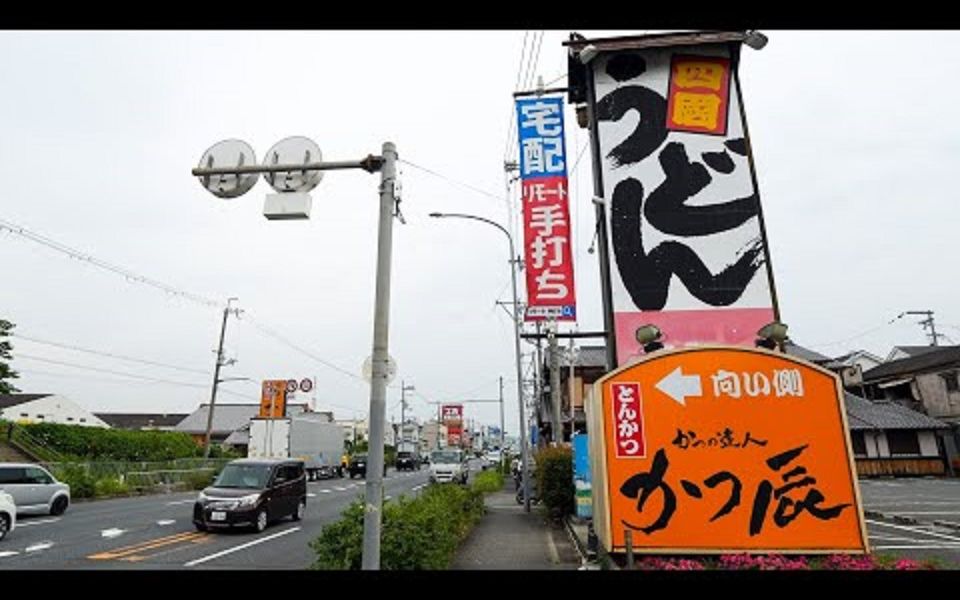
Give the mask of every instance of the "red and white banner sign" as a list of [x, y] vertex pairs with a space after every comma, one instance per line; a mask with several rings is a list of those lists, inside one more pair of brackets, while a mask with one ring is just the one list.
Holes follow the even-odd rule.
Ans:
[[614, 433], [617, 458], [644, 458], [646, 454], [642, 409], [642, 401], [639, 383], [611, 383]]
[[563, 176], [538, 178], [523, 183], [522, 190], [524, 226], [526, 280], [528, 295], [528, 306], [525, 320], [542, 320], [550, 318], [561, 320], [575, 320], [575, 296], [571, 245], [571, 222], [569, 209], [567, 177]]

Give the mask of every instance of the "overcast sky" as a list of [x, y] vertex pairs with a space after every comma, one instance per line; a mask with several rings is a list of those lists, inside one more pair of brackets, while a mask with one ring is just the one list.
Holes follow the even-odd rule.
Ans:
[[[222, 377], [318, 379], [317, 404], [341, 418], [366, 415], [370, 389], [360, 376], [362, 362], [371, 353], [379, 176], [351, 170], [327, 173], [314, 196], [310, 221], [274, 222], [262, 217], [265, 181], [241, 198], [216, 200], [189, 174], [205, 150], [220, 139], [239, 138], [254, 146], [258, 160], [280, 138], [303, 134], [319, 143], [325, 160], [358, 160], [392, 140], [400, 153], [404, 224], [395, 223], [390, 346], [400, 372], [388, 394], [387, 415], [399, 419], [399, 380], [416, 387], [409, 409], [423, 419], [437, 413], [431, 402], [497, 397], [498, 377], [503, 376], [508, 432], [516, 432], [517, 408], [511, 319], [495, 301], [510, 301], [507, 243], [500, 232], [476, 222], [428, 219], [432, 211], [467, 212], [508, 224], [503, 158], [516, 160], [512, 91], [540, 75], [549, 85], [564, 85], [567, 31], [546, 31], [538, 44], [525, 31], [267, 32], [1, 32], [0, 169], [4, 176], [0, 218], [133, 272], [220, 302], [233, 295], [245, 313], [227, 324], [226, 353], [238, 362], [222, 370]], [[783, 320], [796, 342], [833, 356], [861, 347], [884, 357], [894, 345], [927, 343], [915, 316], [889, 322], [906, 310], [934, 310], [939, 331], [960, 342], [959, 284], [953, 275], [958, 213], [950, 182], [960, 155], [960, 123], [951, 108], [959, 88], [947, 68], [960, 53], [960, 32], [839, 32], [767, 31], [771, 42], [760, 52], [744, 49], [740, 73]], [[17, 323], [16, 333], [29, 338], [182, 367], [150, 366], [14, 337], [18, 385], [26, 393], [61, 393], [94, 411], [188, 412], [207, 400], [222, 312], [95, 267], [8, 232], [0, 232], [0, 317]], [[594, 228], [588, 151], [570, 172], [579, 329], [596, 331], [602, 327], [597, 254], [587, 254]], [[257, 401], [259, 385], [239, 380], [222, 384], [220, 402]], [[588, 141], [569, 107], [566, 116], [569, 169]], [[464, 415], [493, 425], [499, 418], [496, 404], [471, 404]], [[309, 352], [310, 357], [264, 333], [264, 327]], [[539, 48], [535, 68], [523, 59]], [[581, 32], [588, 36], [639, 32]], [[133, 380], [120, 372], [163, 381]]]

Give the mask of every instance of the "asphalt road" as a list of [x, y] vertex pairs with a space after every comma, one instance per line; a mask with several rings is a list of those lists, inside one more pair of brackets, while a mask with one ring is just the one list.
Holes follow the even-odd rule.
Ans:
[[[0, 543], [0, 570], [63, 569], [306, 569], [313, 561], [313, 553], [308, 546], [326, 524], [338, 519], [344, 508], [364, 493], [364, 480], [344, 478], [309, 483], [306, 516], [299, 522], [284, 519], [273, 524], [260, 534], [242, 530], [207, 533], [196, 532], [191, 520], [193, 503], [198, 492], [190, 492], [75, 503], [61, 516], [20, 517], [15, 530]], [[429, 470], [425, 468], [419, 471], [403, 472], [390, 471], [383, 483], [387, 500], [402, 495], [412, 496], [427, 485]]]
[[[868, 538], [873, 552], [920, 560], [929, 559], [939, 559], [946, 568], [960, 569], [960, 479], [936, 478], [883, 478], [879, 479], [860, 479], [860, 485], [865, 511], [873, 511], [883, 514], [885, 518], [867, 517]], [[904, 522], [916, 519], [916, 523]]]

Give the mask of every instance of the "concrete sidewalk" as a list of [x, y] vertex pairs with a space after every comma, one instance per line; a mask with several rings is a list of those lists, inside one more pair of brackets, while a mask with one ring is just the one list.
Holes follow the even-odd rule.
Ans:
[[564, 526], [552, 526], [543, 514], [543, 508], [539, 505], [532, 505], [530, 513], [526, 513], [522, 505], [516, 504], [513, 480], [508, 479], [503, 490], [486, 496], [485, 501], [486, 512], [459, 550], [450, 569], [469, 570], [577, 570], [581, 565], [580, 557]]

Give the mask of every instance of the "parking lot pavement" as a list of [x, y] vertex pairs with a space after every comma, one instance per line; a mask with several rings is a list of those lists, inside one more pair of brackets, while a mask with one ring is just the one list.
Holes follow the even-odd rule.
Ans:
[[891, 554], [920, 560], [937, 559], [947, 568], [960, 569], [960, 479], [926, 478], [889, 478], [861, 479], [860, 484], [871, 549], [877, 554]]

